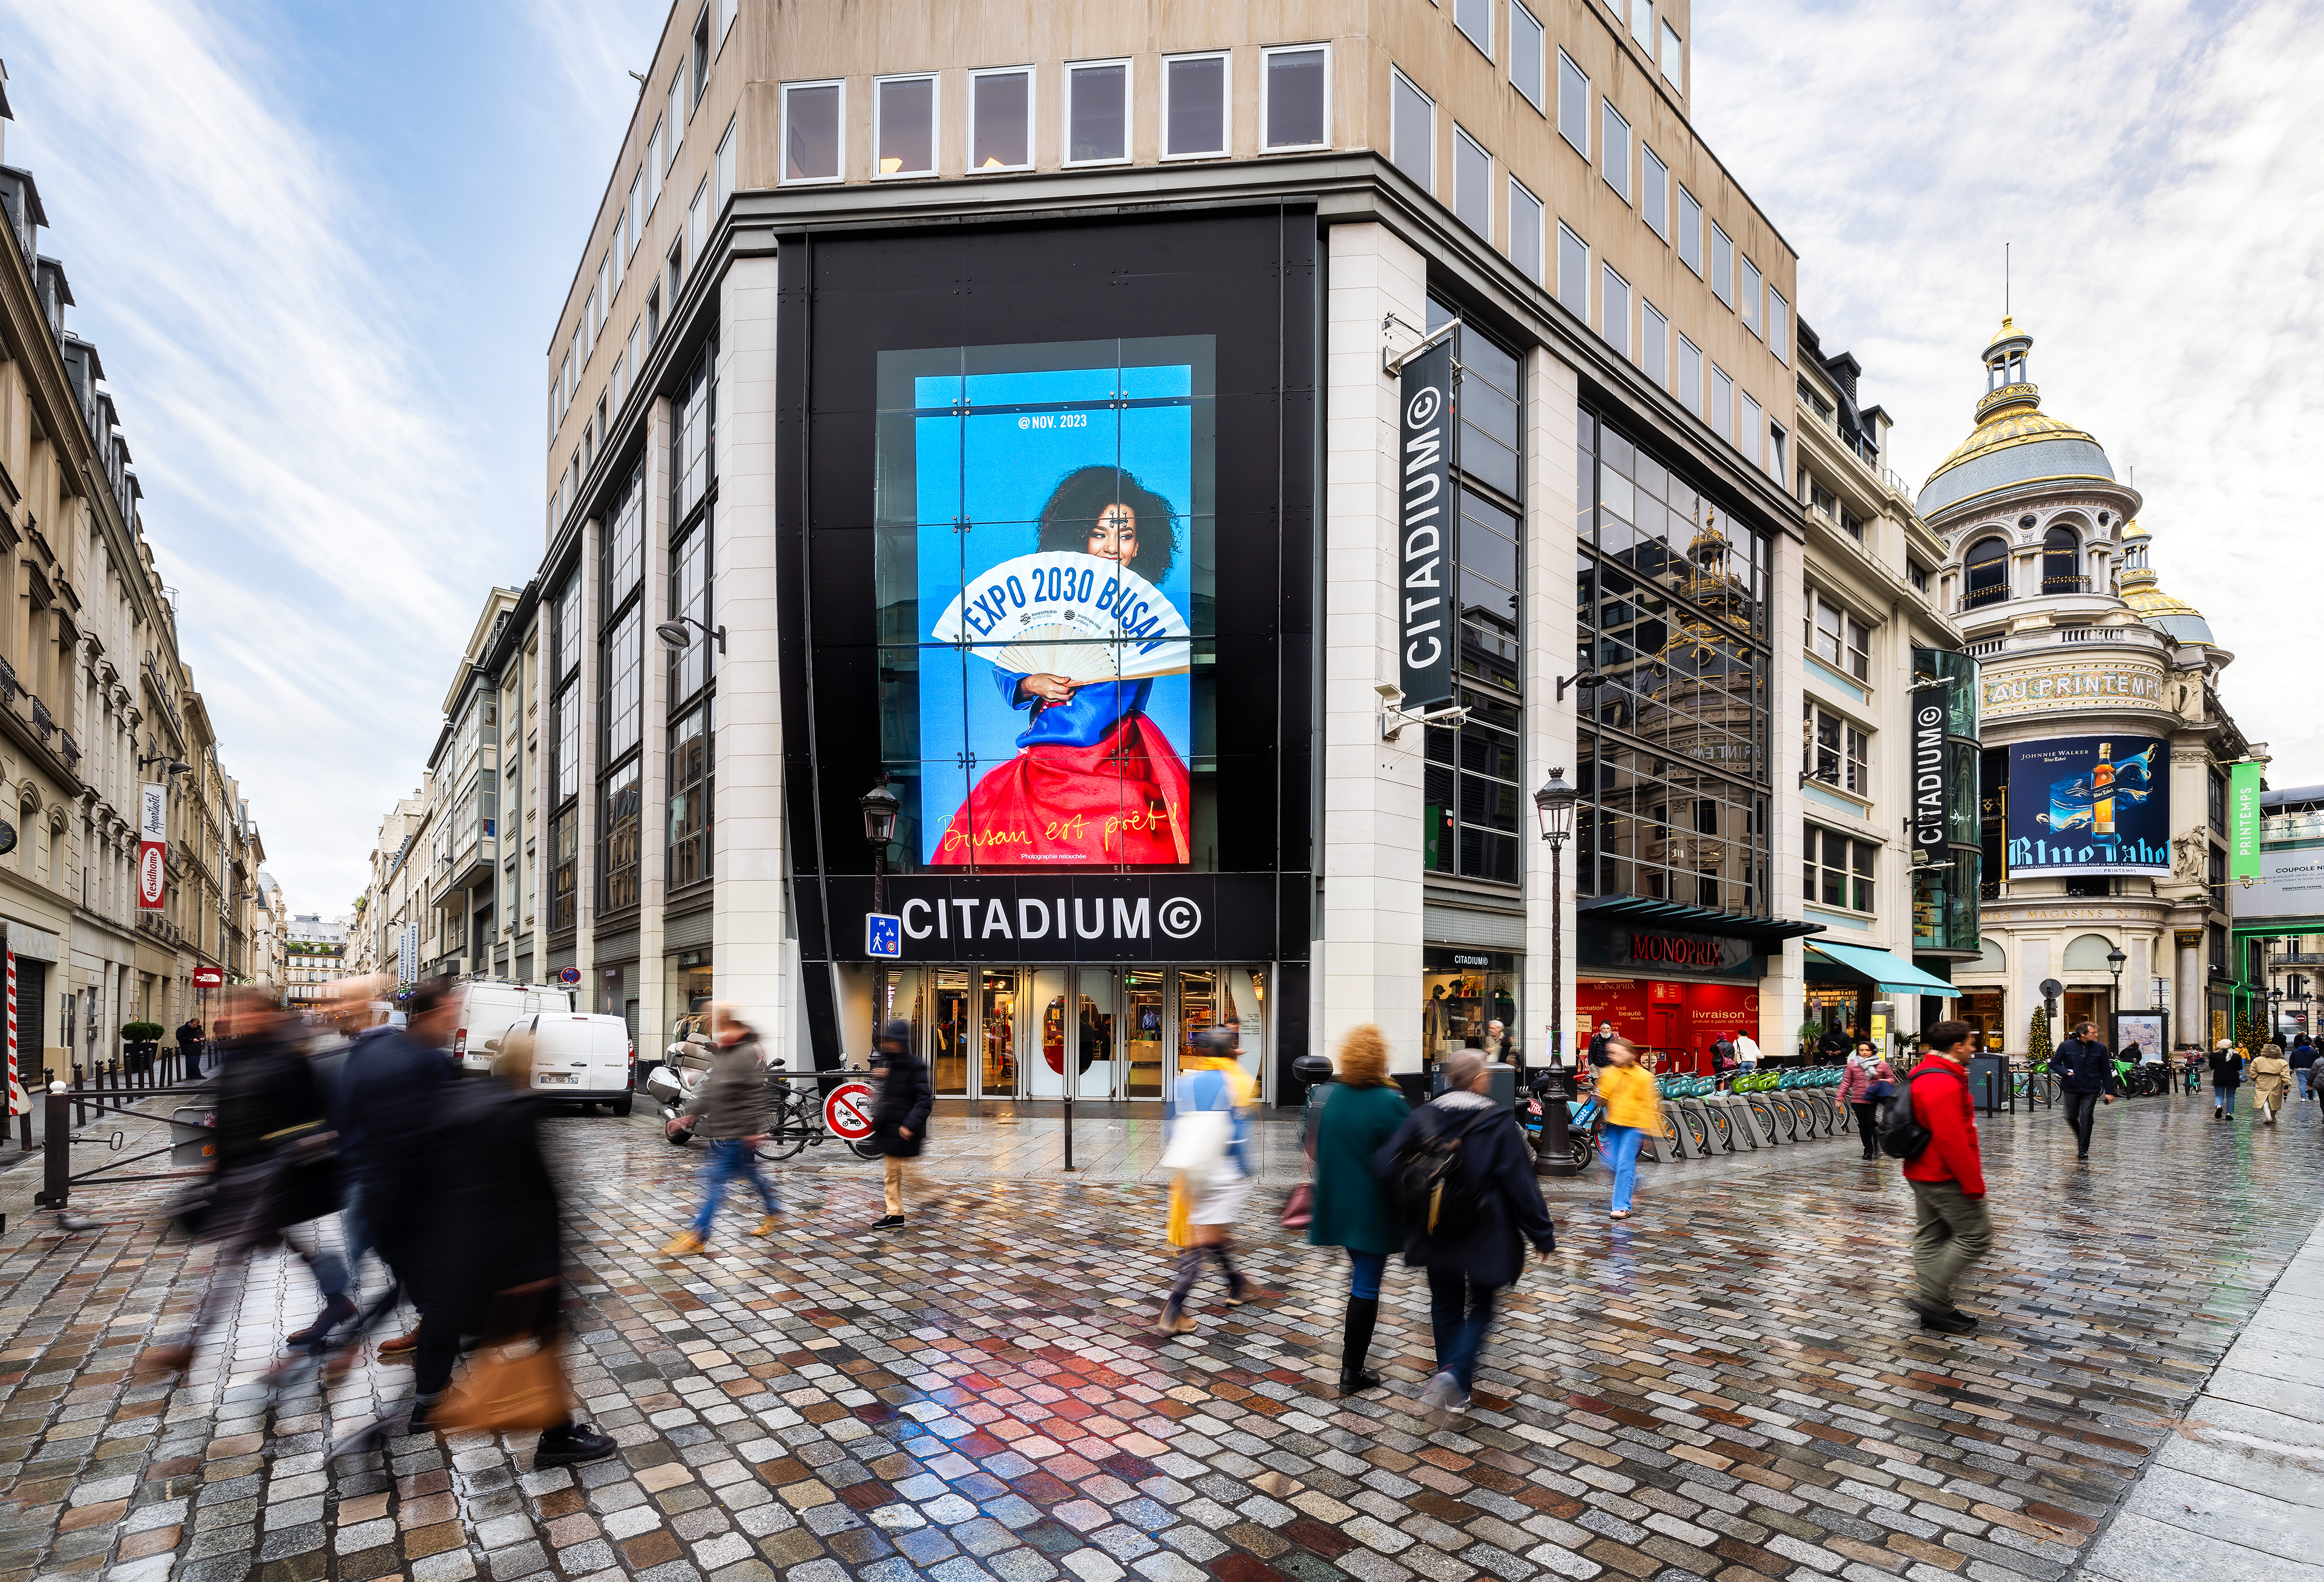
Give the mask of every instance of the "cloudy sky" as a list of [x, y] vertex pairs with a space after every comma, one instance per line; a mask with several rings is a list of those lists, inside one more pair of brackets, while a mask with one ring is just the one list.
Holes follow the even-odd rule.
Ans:
[[[181, 602], [181, 639], [294, 906], [336, 914], [353, 900], [381, 814], [415, 785], [485, 588], [526, 579], [541, 547], [543, 348], [635, 91], [630, 78], [663, 21], [660, 0], [417, 0], [387, 8], [333, 0], [110, 0], [105, 5], [0, 0], [12, 105], [6, 160], [34, 170], [78, 303], [68, 321], [100, 346], [145, 487], [148, 536]], [[2323, 620], [2300, 595], [2314, 573], [2281, 554], [2319, 543], [2296, 436], [2324, 409], [2318, 271], [2324, 259], [2324, 178], [2298, 143], [2301, 100], [2324, 68], [2324, 0], [2220, 7], [2155, 3], [1696, 0], [1696, 110], [1711, 141], [1803, 255], [1802, 315], [1865, 364], [1865, 395], [1895, 415], [1897, 470], [1917, 481], [1964, 436], [1982, 381], [1976, 354], [1999, 320], [2001, 243], [2015, 244], [2015, 303], [2048, 409], [2089, 428], [2138, 480], [2164, 586], [2199, 605], [2238, 658], [2226, 696], [2250, 736], [2273, 744], [2275, 785], [2324, 781], [2324, 726], [2298, 684]]]

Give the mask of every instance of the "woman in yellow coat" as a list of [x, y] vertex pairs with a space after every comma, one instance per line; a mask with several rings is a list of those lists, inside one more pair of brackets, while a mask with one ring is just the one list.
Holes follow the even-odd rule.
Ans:
[[1641, 1061], [1641, 1050], [1625, 1039], [1616, 1038], [1605, 1046], [1609, 1062], [1598, 1074], [1596, 1087], [1607, 1116], [1602, 1136], [1602, 1148], [1616, 1174], [1610, 1217], [1618, 1219], [1628, 1218], [1638, 1153], [1646, 1138], [1661, 1128], [1661, 1115], [1655, 1082]]
[[2292, 1079], [2292, 1068], [2279, 1045], [2270, 1042], [2248, 1065], [2247, 1073], [2255, 1086], [2255, 1098], [2262, 1116], [2268, 1124], [2273, 1124], [2289, 1094]]

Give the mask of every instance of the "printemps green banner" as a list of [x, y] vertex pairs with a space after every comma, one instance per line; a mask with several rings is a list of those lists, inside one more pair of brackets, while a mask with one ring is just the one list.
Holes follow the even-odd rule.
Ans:
[[2230, 882], [2256, 881], [2260, 876], [2263, 777], [2264, 763], [2255, 760], [2232, 764], [2229, 792]]

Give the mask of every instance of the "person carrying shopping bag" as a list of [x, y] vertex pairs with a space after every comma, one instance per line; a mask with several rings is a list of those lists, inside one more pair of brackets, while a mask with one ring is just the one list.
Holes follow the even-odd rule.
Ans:
[[1609, 1217], [1618, 1219], [1629, 1218], [1638, 1153], [1646, 1137], [1660, 1131], [1662, 1119], [1655, 1083], [1641, 1062], [1638, 1046], [1618, 1037], [1608, 1045], [1609, 1065], [1598, 1075], [1597, 1090], [1605, 1108], [1604, 1151], [1616, 1177]]
[[1378, 1314], [1380, 1286], [1387, 1257], [1403, 1244], [1397, 1207], [1371, 1171], [1372, 1158], [1409, 1117], [1410, 1109], [1388, 1071], [1388, 1051], [1379, 1028], [1365, 1024], [1349, 1031], [1338, 1055], [1336, 1077], [1319, 1115], [1314, 1149], [1314, 1198], [1307, 1237], [1312, 1245], [1346, 1248], [1350, 1265], [1349, 1293], [1344, 1315], [1339, 1392], [1343, 1396], [1379, 1387], [1384, 1380], [1365, 1366]]
[[1256, 1087], [1240, 1066], [1234, 1031], [1214, 1026], [1194, 1035], [1181, 1061], [1167, 1114], [1168, 1137], [1162, 1164], [1171, 1174], [1168, 1228], [1169, 1242], [1180, 1249], [1174, 1281], [1157, 1326], [1164, 1335], [1187, 1333], [1197, 1326], [1185, 1310], [1206, 1256], [1214, 1261], [1228, 1286], [1227, 1305], [1239, 1305], [1260, 1292], [1233, 1264], [1231, 1230], [1255, 1181], [1255, 1156], [1244, 1110], [1252, 1101]]
[[2250, 1062], [2248, 1070], [2255, 1090], [2255, 1099], [2261, 1117], [2272, 1126], [2290, 1094], [2292, 1069], [2279, 1045], [2272, 1043], [2264, 1045], [2259, 1055]]
[[696, 1118], [696, 1135], [706, 1141], [710, 1154], [704, 1173], [705, 1199], [694, 1222], [662, 1248], [663, 1255], [684, 1256], [701, 1252], [731, 1182], [739, 1179], [753, 1188], [764, 1211], [750, 1236], [765, 1237], [772, 1233], [781, 1211], [779, 1194], [760, 1171], [756, 1150], [772, 1130], [773, 1108], [768, 1094], [762, 1048], [753, 1030], [735, 1016], [733, 1007], [722, 1002], [712, 1008], [713, 1040], [709, 1068], [694, 1095], [665, 1129], [673, 1138], [681, 1132], [687, 1118]]

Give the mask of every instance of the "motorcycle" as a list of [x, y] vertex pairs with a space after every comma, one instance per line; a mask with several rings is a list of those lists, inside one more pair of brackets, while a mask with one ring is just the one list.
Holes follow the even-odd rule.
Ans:
[[693, 1098], [708, 1068], [708, 1044], [698, 1034], [671, 1044], [665, 1051], [665, 1059], [650, 1072], [644, 1085], [647, 1097], [657, 1105], [659, 1116], [666, 1124], [665, 1139], [673, 1145], [687, 1146], [693, 1143], [696, 1119], [679, 1113]]

